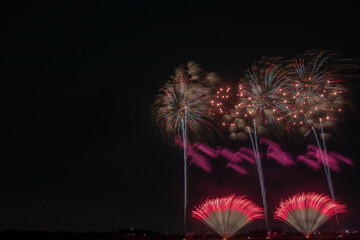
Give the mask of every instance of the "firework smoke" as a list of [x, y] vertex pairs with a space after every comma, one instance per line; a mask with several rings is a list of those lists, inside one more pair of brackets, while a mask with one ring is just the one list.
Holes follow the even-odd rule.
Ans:
[[346, 208], [345, 205], [341, 204], [337, 201], [323, 194], [321, 195], [314, 193], [301, 193], [303, 194], [298, 194], [291, 197], [285, 201], [281, 201], [274, 214], [274, 218], [285, 222], [291, 226], [295, 228], [302, 233], [308, 238], [314, 231], [328, 220], [333, 216], [339, 213], [346, 212]]
[[192, 213], [193, 217], [203, 222], [225, 239], [228, 239], [243, 227], [252, 221], [256, 219], [263, 219], [263, 213], [262, 209], [249, 200], [242, 196], [229, 195], [231, 196], [226, 197], [207, 200], [195, 209]]

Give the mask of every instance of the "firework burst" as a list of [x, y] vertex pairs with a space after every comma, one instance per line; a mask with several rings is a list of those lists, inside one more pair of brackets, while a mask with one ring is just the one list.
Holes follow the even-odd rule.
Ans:
[[203, 222], [225, 239], [228, 239], [243, 227], [252, 221], [256, 219], [263, 219], [263, 212], [261, 208], [256, 205], [251, 201], [242, 196], [229, 195], [231, 196], [226, 197], [207, 200], [199, 206], [194, 208], [196, 209], [193, 212], [193, 217]]
[[282, 129], [282, 118], [285, 116], [290, 104], [290, 98], [288, 82], [283, 69], [280, 65], [280, 59], [271, 58], [269, 59], [264, 59], [254, 64], [251, 69], [245, 74], [245, 78], [241, 80], [238, 87], [237, 102], [234, 107], [232, 113], [231, 122], [229, 128], [231, 138], [235, 139], [244, 135], [239, 133], [248, 133], [248, 128], [253, 129], [255, 119], [257, 127], [257, 133], [260, 135], [269, 135], [269, 130], [276, 134], [280, 130]]
[[345, 83], [346, 76], [342, 76], [341, 72], [342, 64], [335, 62], [335, 55], [324, 51], [309, 51], [293, 61], [293, 66], [289, 71], [288, 77], [291, 84], [291, 92], [293, 100], [292, 107], [289, 109], [287, 119], [287, 129], [304, 134], [313, 128], [320, 130], [320, 128], [325, 129], [324, 137], [329, 138], [343, 118], [345, 111], [349, 110], [350, 104], [348, 97], [350, 92], [346, 87]]
[[333, 216], [339, 213], [347, 212], [345, 205], [341, 204], [337, 201], [323, 194], [321, 195], [314, 193], [301, 193], [303, 194], [298, 194], [291, 197], [285, 201], [281, 201], [274, 214], [274, 218], [283, 221], [292, 226], [302, 233], [308, 238], [312, 233]]
[[182, 66], [175, 70], [175, 76], [170, 77], [172, 80], [165, 84], [160, 90], [160, 94], [157, 95], [153, 106], [153, 112], [157, 124], [166, 138], [167, 140], [172, 139], [176, 136], [182, 136], [185, 129], [183, 126], [183, 122], [189, 130], [187, 137], [189, 139], [196, 139], [202, 136], [207, 135], [209, 131], [214, 131], [215, 127], [209, 110], [211, 105], [210, 99], [212, 99], [214, 92], [214, 88], [218, 80], [214, 73], [206, 73], [196, 64], [190, 61], [186, 67]]

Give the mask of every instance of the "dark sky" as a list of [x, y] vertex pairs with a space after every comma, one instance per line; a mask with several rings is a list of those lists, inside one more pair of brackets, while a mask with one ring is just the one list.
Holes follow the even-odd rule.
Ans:
[[[164, 232], [182, 232], [183, 180], [182, 150], [164, 143], [150, 118], [150, 109], [157, 91], [169, 78], [175, 67], [195, 59], [207, 70], [217, 72], [224, 81], [235, 83], [250, 64], [262, 56], [280, 56], [291, 58], [307, 50], [317, 48], [339, 51], [346, 57], [360, 59], [359, 37], [358, 33], [359, 5], [357, 1], [342, 1], [334, 4], [329, 1], [288, 1], [240, 3], [233, 1], [154, 1], [126, 3], [122, 1], [79, 2], [75, 1], [62, 2], [44, 1], [43, 3], [15, 2], [1, 5], [0, 64], [2, 108], [0, 171], [0, 229], [39, 230], [45, 222], [48, 230], [89, 231], [112, 231], [132, 227]], [[189, 170], [189, 209], [208, 198], [233, 193], [244, 194], [260, 205], [261, 199], [255, 166], [249, 167], [250, 176], [241, 176], [226, 168], [226, 162], [219, 159], [214, 161], [215, 171], [210, 175], [193, 166]], [[359, 159], [360, 149], [358, 143], [360, 115], [356, 112], [343, 131], [343, 138], [328, 147], [354, 159], [355, 166], [342, 165], [341, 173], [332, 173], [336, 197], [348, 205], [349, 213], [340, 216], [341, 227], [359, 227], [360, 217]], [[315, 171], [301, 165], [287, 168], [270, 161], [264, 163], [264, 174], [269, 201], [269, 215], [272, 216], [276, 203], [294, 193], [302, 191], [328, 192], [324, 171]], [[206, 227], [189, 216], [188, 231], [209, 231]], [[244, 231], [265, 227], [262, 220], [247, 226]], [[270, 227], [289, 229], [283, 223], [271, 220]], [[225, 140], [221, 145], [235, 149], [236, 144]], [[287, 146], [293, 155], [302, 151], [293, 146]], [[323, 229], [337, 227], [332, 219]]]

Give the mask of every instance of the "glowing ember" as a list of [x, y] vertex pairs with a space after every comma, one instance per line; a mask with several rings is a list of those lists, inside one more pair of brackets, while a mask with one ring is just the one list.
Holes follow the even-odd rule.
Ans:
[[308, 238], [315, 230], [323, 224], [329, 219], [333, 216], [339, 213], [346, 212], [346, 206], [331, 198], [323, 194], [321, 195], [314, 193], [301, 193], [303, 194], [298, 194], [291, 197], [288, 200], [280, 202], [279, 206], [274, 214], [274, 218], [283, 221], [292, 226], [302, 233]]
[[256, 219], [261, 219], [264, 217], [262, 208], [261, 208], [256, 205], [251, 201], [242, 196], [231, 195], [226, 197], [207, 200], [198, 207], [195, 207], [195, 209], [192, 213], [193, 217], [203, 222], [225, 239], [228, 239], [240, 229], [252, 221]]

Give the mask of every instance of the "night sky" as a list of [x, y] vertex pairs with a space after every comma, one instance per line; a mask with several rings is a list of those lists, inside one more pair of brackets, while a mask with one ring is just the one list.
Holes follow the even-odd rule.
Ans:
[[[151, 106], [159, 88], [166, 82], [176, 66], [195, 60], [208, 71], [215, 71], [226, 83], [235, 84], [252, 62], [264, 56], [280, 56], [292, 58], [308, 50], [318, 48], [342, 52], [344, 57], [360, 59], [358, 26], [360, 9], [358, 1], [340, 1], [336, 4], [325, 1], [257, 2], [247, 4], [230, 1], [154, 1], [126, 3], [122, 1], [74, 2], [44, 3], [16, 2], [1, 5], [0, 65], [2, 108], [0, 171], [0, 229], [39, 230], [46, 224], [47, 230], [82, 231], [113, 231], [132, 227], [164, 232], [181, 233], [183, 228], [183, 169], [182, 150], [168, 143], [159, 135], [151, 118]], [[244, 177], [227, 168], [224, 159], [213, 159], [214, 173], [208, 174], [195, 166], [189, 168], [189, 200], [188, 231], [203, 232], [210, 230], [190, 217], [190, 210], [207, 198], [234, 193], [246, 195], [261, 206], [261, 195], [255, 166], [248, 165], [250, 174]], [[339, 216], [341, 228], [360, 227], [359, 149], [358, 144], [360, 115], [357, 111], [342, 130], [344, 136], [329, 145], [329, 149], [351, 157], [355, 163], [354, 167], [343, 164], [341, 172], [332, 174], [336, 198], [348, 205], [349, 213]], [[263, 161], [270, 217], [281, 198], [303, 191], [329, 192], [324, 171], [315, 171], [301, 164], [287, 168], [273, 161]], [[251, 144], [217, 140], [218, 144], [234, 150]], [[292, 155], [304, 154], [305, 150], [298, 146], [281, 143]], [[263, 221], [256, 221], [246, 227], [243, 231], [266, 227]], [[270, 227], [291, 230], [283, 223], [270, 219]], [[335, 229], [336, 224], [333, 218], [322, 229]]]

